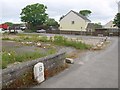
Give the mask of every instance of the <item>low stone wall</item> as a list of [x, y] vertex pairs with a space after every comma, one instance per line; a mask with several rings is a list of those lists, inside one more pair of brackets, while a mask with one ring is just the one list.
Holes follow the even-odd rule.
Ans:
[[67, 34], [80, 35], [85, 35], [94, 36], [98, 36], [99, 34], [103, 34], [103, 36], [116, 36], [120, 36], [120, 32], [113, 32], [112, 35], [109, 33], [111, 32], [107, 32], [101, 31], [102, 32], [96, 31], [92, 32], [78, 31], [64, 31], [66, 30], [62, 31], [61, 29], [60, 34]]
[[[27, 76], [28, 77], [32, 79], [30, 80], [34, 79], [33, 74], [33, 69], [34, 65], [38, 63], [38, 62], [42, 62], [44, 63], [45, 71], [45, 78], [49, 77], [50, 72], [52, 72], [59, 68], [60, 67], [65, 65], [65, 52], [60, 52], [62, 53], [59, 53], [52, 55], [41, 58], [34, 60], [23, 63], [17, 65], [17, 68], [16, 66], [11, 68], [7, 68], [2, 71], [2, 88], [5, 88], [10, 86], [11, 87], [13, 86], [10, 84], [22, 83], [20, 82], [24, 83], [20, 80], [17, 79], [20, 79], [22, 77], [26, 75], [25, 80]], [[21, 86], [19, 85], [18, 85], [19, 87]], [[15, 88], [14, 85], [13, 88]], [[15, 86], [17, 87], [16, 84]]]

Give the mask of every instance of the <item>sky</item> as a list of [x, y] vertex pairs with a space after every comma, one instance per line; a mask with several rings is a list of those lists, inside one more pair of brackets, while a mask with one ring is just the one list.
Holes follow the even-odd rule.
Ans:
[[17, 23], [21, 22], [20, 19], [20, 14], [22, 9], [26, 6], [32, 4], [38, 3], [43, 4], [47, 6], [47, 9], [46, 14], [47, 12], [50, 18], [54, 18], [57, 21], [59, 21], [59, 18], [63, 15], [67, 14], [70, 10], [75, 10], [73, 11], [79, 12], [81, 10], [91, 10], [92, 12], [92, 14], [88, 17], [93, 23], [97, 23], [101, 22], [102, 26], [103, 25], [110, 21], [111, 20], [113, 20], [115, 16], [118, 11], [118, 9], [117, 4], [118, 0], [0, 0], [0, 9], [1, 7], [0, 12], [0, 17], [2, 17], [1, 19], [1, 23], [6, 22], [10, 22]]

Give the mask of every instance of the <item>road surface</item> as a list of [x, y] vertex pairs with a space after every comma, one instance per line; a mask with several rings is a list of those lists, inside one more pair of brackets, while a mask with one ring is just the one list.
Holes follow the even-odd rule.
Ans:
[[109, 47], [104, 50], [100, 51], [93, 51], [95, 52], [90, 51], [86, 53], [83, 53], [82, 57], [75, 59], [75, 63], [70, 66], [71, 67], [67, 69], [57, 75], [53, 77], [52, 77], [41, 84], [33, 87], [31, 88], [118, 88], [118, 38], [116, 37], [110, 39], [111, 41], [111, 43]]

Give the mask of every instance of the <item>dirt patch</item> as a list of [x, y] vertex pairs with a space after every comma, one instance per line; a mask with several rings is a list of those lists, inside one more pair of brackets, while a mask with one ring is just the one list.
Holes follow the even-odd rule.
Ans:
[[76, 50], [74, 51], [73, 51], [67, 55], [67, 58], [70, 58], [74, 59], [79, 57], [81, 53], [86, 52], [82, 50]]

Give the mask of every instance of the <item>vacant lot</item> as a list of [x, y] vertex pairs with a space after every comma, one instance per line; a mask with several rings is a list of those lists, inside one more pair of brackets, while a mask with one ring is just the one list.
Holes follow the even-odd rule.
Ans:
[[77, 52], [85, 51], [86, 50], [90, 50], [92, 46], [96, 45], [99, 42], [104, 38], [90, 38], [72, 37], [56, 35], [48, 36], [36, 34], [20, 34], [14, 35], [4, 34], [2, 38], [2, 68], [10, 67], [15, 64], [16, 65], [20, 63], [29, 60], [33, 60], [42, 57], [62, 51], [66, 51], [69, 55], [67, 55], [67, 57], [74, 58], [76, 58], [78, 53]]
[[36, 59], [38, 58], [52, 54], [54, 54], [56, 51], [56, 49], [52, 47], [38, 47], [34, 45], [25, 45], [19, 42], [11, 41], [2, 41], [2, 68], [6, 68], [8, 65], [8, 67], [11, 66], [12, 63], [16, 64], [20, 64], [19, 63], [24, 61]]

